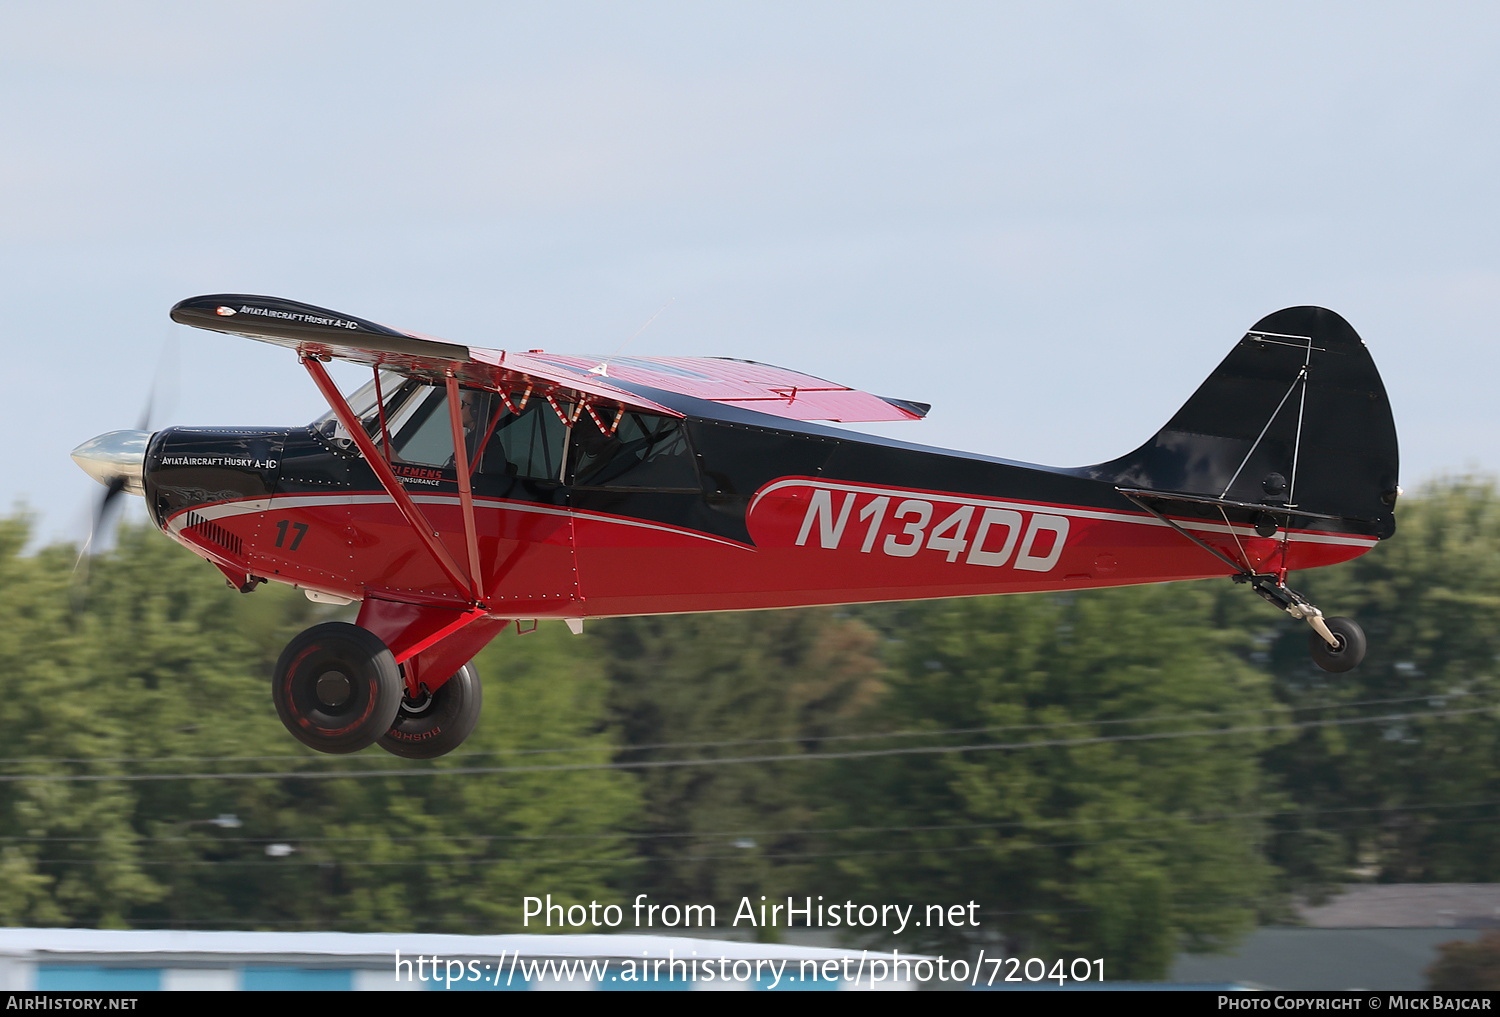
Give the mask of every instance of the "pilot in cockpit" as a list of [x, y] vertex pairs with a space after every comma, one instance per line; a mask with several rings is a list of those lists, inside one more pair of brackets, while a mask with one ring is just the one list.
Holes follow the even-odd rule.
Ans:
[[476, 455], [481, 461], [475, 472], [497, 475], [513, 474], [514, 470], [510, 469], [503, 445], [497, 434], [491, 433], [486, 441], [492, 410], [499, 411], [492, 396], [487, 392], [471, 389], [460, 389], [460, 421], [464, 436], [466, 452], [470, 461], [471, 469], [475, 469]]
[[480, 417], [479, 401], [481, 393], [475, 390], [467, 389], [460, 389], [460, 420], [467, 446], [471, 453], [476, 449], [476, 441], [483, 436], [475, 433]]

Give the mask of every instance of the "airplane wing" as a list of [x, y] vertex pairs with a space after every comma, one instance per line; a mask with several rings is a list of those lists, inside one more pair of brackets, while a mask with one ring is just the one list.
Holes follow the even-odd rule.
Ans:
[[846, 422], [914, 420], [926, 416], [928, 404], [881, 397], [801, 373], [756, 362], [725, 358], [568, 356], [540, 353], [512, 353], [464, 346], [311, 305], [275, 297], [238, 294], [196, 296], [177, 303], [170, 316], [179, 323], [268, 342], [321, 358], [333, 358], [440, 380], [451, 369], [462, 383], [486, 387], [534, 385], [550, 391], [573, 391], [593, 402], [607, 402], [675, 417], [683, 414], [611, 383], [615, 380], [793, 419]]
[[395, 328], [339, 312], [277, 297], [241, 294], [215, 294], [189, 298], [172, 307], [171, 318], [178, 323], [267, 342], [320, 358], [332, 358], [440, 381], [451, 369], [460, 383], [477, 387], [518, 389], [532, 385], [540, 395], [575, 393], [596, 404], [607, 403], [681, 418], [679, 412], [595, 378], [540, 362], [529, 356], [467, 347], [420, 333]]
[[527, 358], [586, 376], [623, 381], [793, 419], [843, 422], [916, 420], [926, 415], [929, 404], [882, 397], [783, 368], [740, 359], [683, 357], [601, 357], [531, 354]]

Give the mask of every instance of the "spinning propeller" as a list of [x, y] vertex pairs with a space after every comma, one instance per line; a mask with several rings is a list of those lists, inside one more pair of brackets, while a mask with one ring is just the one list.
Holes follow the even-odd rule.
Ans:
[[96, 536], [106, 528], [107, 520], [121, 493], [144, 495], [143, 474], [144, 460], [151, 432], [143, 428], [111, 431], [86, 441], [72, 451], [71, 457], [87, 473], [106, 488], [95, 506], [88, 538], [80, 553], [80, 560], [88, 553]]
[[148, 444], [152, 435], [151, 422], [163, 376], [175, 358], [175, 342], [169, 341], [162, 354], [150, 392], [136, 428], [108, 431], [78, 445], [70, 455], [80, 468], [106, 488], [94, 506], [88, 537], [81, 549], [75, 568], [76, 574], [87, 559], [96, 538], [107, 531], [111, 517], [119, 506], [118, 496], [124, 493], [144, 496], [144, 463]]

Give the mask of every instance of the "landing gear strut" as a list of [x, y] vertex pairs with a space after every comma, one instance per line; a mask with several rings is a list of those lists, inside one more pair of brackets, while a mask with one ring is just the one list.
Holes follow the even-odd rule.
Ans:
[[1232, 577], [1235, 582], [1248, 582], [1259, 596], [1296, 618], [1307, 621], [1314, 631], [1310, 637], [1310, 649], [1314, 662], [1323, 670], [1335, 673], [1347, 672], [1357, 666], [1365, 655], [1367, 643], [1363, 631], [1354, 620], [1342, 617], [1325, 617], [1322, 611], [1300, 594], [1286, 586], [1275, 575], [1253, 574], [1240, 574]]
[[[1277, 515], [1248, 504], [1177, 492], [1160, 492], [1144, 489], [1117, 487], [1117, 492], [1235, 571], [1230, 578], [1236, 583], [1249, 583], [1259, 596], [1296, 618], [1307, 621], [1313, 630], [1310, 641], [1311, 654], [1315, 663], [1325, 671], [1340, 673], [1351, 670], [1361, 662], [1366, 650], [1365, 636], [1359, 625], [1351, 619], [1339, 617], [1326, 618], [1321, 610], [1284, 583], [1285, 568], [1280, 574], [1255, 573], [1250, 567], [1206, 542], [1158, 509], [1152, 501], [1181, 502], [1218, 507], [1228, 526], [1230, 517], [1223, 512], [1226, 507], [1257, 509], [1250, 519], [1261, 538], [1274, 537], [1279, 527]], [[1286, 479], [1274, 473], [1265, 478], [1266, 494], [1277, 494]], [[1289, 512], [1283, 521], [1289, 526], [1292, 516]], [[1313, 514], [1313, 518], [1338, 518]], [[1299, 381], [1307, 376], [1305, 367]]]

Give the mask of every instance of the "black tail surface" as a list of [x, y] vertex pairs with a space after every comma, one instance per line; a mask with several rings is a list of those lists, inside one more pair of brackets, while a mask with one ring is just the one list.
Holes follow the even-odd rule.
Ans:
[[1398, 473], [1397, 437], [1388, 398], [1374, 362], [1360, 337], [1341, 316], [1324, 308], [1305, 306], [1280, 310], [1258, 321], [1170, 421], [1152, 439], [1128, 455], [1092, 468], [1091, 474], [1124, 488], [1188, 495], [1190, 500], [1273, 507], [1278, 515], [1338, 518], [1383, 538], [1393, 533]]

